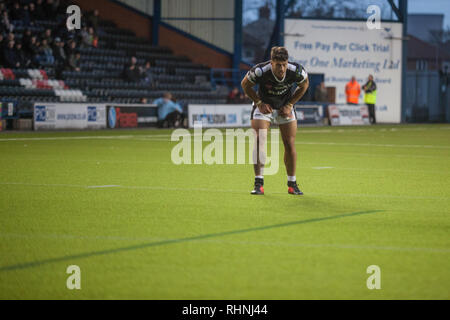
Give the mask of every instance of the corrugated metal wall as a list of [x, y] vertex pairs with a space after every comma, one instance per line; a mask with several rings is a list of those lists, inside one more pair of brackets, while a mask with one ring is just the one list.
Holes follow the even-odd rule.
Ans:
[[200, 21], [190, 20], [166, 20], [163, 18], [234, 18], [234, 1], [214, 0], [166, 0], [162, 2], [162, 20], [167, 23], [199, 38], [229, 52], [233, 52], [234, 22], [231, 20], [204, 20]]
[[132, 7], [149, 15], [153, 15], [153, 0], [118, 0]]
[[[191, 18], [210, 18], [214, 19], [221, 18], [234, 18], [234, 1], [228, 0], [162, 0], [162, 7], [161, 9], [162, 21], [179, 29], [185, 32], [201, 39], [231, 53], [234, 51], [234, 24], [233, 20], [188, 20]], [[149, 15], [153, 15], [153, 0], [120, 0], [120, 1]], [[164, 18], [183, 18], [187, 20], [169, 20]]]

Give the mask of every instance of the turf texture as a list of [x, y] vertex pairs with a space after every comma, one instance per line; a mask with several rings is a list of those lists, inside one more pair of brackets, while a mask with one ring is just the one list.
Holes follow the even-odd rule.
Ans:
[[[297, 139], [299, 185], [306, 195], [298, 198], [287, 194], [286, 177], [281, 156], [279, 173], [265, 178], [265, 197], [252, 197], [253, 177], [251, 165], [174, 165], [171, 160], [171, 151], [177, 143], [170, 141], [171, 131], [152, 130], [0, 134], [0, 299], [344, 299], [450, 299], [450, 125], [381, 125], [376, 127], [316, 128], [299, 128]], [[81, 290], [68, 290], [66, 267], [78, 265], [81, 271]], [[381, 289], [369, 290], [367, 268], [373, 265], [380, 266]], [[278, 146], [282, 156], [281, 142]]]

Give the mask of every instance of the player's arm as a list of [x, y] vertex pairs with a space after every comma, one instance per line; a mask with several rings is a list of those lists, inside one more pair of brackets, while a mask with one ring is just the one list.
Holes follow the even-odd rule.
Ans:
[[301, 100], [301, 99], [309, 88], [309, 80], [310, 79], [306, 78], [305, 79], [302, 83], [298, 84], [298, 85], [287, 105], [281, 108], [281, 110], [280, 110], [283, 115], [288, 116], [292, 113], [292, 110], [294, 106], [297, 102]]
[[266, 114], [274, 112], [273, 111], [270, 105], [263, 103], [262, 101], [256, 92], [253, 88], [256, 85], [250, 81], [247, 76], [245, 76], [241, 83], [241, 85], [245, 94], [250, 98], [263, 114]]

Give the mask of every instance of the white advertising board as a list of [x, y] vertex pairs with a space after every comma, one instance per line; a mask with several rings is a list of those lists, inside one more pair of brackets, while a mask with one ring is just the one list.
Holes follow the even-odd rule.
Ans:
[[245, 105], [200, 105], [190, 104], [188, 108], [189, 118], [189, 127], [193, 128], [195, 122], [201, 122], [204, 128], [221, 128], [228, 127], [226, 128], [239, 127], [250, 127], [251, 123], [251, 119], [252, 105], [249, 104]]
[[330, 87], [336, 87], [336, 104], [346, 104], [345, 86], [354, 75], [361, 86], [360, 104], [364, 104], [362, 87], [367, 81], [368, 76], [372, 74], [378, 87], [377, 112], [377, 122], [392, 123], [399, 123], [401, 119], [401, 105], [402, 43], [402, 23], [381, 22], [381, 29], [369, 30], [365, 21], [349, 21], [298, 19], [285, 19], [285, 45], [289, 52], [291, 61], [296, 61], [303, 65], [308, 73], [321, 73], [325, 75], [325, 86]]
[[80, 130], [85, 129], [102, 129], [106, 128], [106, 105], [90, 104], [81, 104], [37, 103], [34, 106], [34, 130], [53, 130], [76, 129]]

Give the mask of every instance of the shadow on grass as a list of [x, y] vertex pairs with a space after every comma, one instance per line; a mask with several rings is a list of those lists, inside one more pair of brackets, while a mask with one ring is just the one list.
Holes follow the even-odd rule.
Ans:
[[374, 210], [370, 211], [365, 211], [318, 218], [295, 221], [272, 225], [222, 232], [218, 233], [208, 234], [191, 237], [153, 242], [118, 248], [104, 250], [84, 253], [47, 259], [0, 267], [0, 272], [11, 271], [36, 267], [52, 263], [67, 261], [117, 253], [143, 249], [153, 247], [180, 243], [226, 236], [267, 230], [317, 222], [338, 219], [383, 212], [383, 210]]

